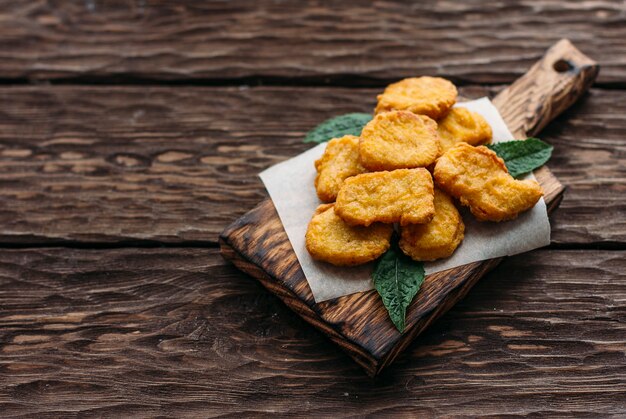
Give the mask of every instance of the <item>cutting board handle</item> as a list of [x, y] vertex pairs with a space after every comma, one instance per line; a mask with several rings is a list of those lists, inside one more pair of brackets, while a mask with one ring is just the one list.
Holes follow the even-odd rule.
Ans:
[[551, 121], [580, 98], [595, 80], [599, 71], [599, 64], [580, 52], [568, 39], [562, 39], [551, 47], [537, 63], [525, 74], [497, 95], [492, 101], [500, 112], [507, 125], [516, 138], [522, 138], [535, 135], [539, 132]]

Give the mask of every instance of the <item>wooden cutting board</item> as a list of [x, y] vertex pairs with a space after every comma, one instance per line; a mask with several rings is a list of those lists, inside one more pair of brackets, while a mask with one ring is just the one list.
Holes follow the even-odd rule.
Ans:
[[[498, 264], [502, 258], [473, 263], [428, 276], [408, 310], [405, 331], [402, 335], [394, 327], [376, 291], [357, 293], [321, 303], [316, 303], [272, 202], [268, 199], [226, 228], [220, 236], [221, 253], [240, 269], [260, 281], [268, 290], [276, 295], [305, 320], [320, 330], [341, 347], [373, 377], [394, 360], [399, 353], [429, 325], [459, 301], [483, 275]], [[580, 52], [567, 40], [561, 40], [548, 50], [544, 56], [527, 73], [492, 99], [512, 133], [518, 138], [535, 135], [548, 123], [583, 95], [595, 79], [599, 70], [598, 64]], [[543, 188], [549, 213], [560, 204], [564, 188], [545, 166], [534, 173]]]

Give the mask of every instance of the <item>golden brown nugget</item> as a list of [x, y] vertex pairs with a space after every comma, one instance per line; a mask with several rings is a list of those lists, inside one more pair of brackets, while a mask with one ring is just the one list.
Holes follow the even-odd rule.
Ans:
[[444, 78], [423, 76], [425, 77], [407, 78], [395, 83], [389, 85], [382, 94], [378, 95], [378, 103], [375, 109], [375, 113], [385, 112], [392, 110], [406, 110], [418, 114], [426, 115], [434, 119], [438, 119], [446, 115], [446, 114], [455, 103], [457, 98], [457, 88], [449, 81]]
[[338, 216], [351, 225], [363, 225], [367, 226], [375, 222], [391, 223], [398, 222], [402, 225], [411, 224], [429, 223], [434, 214], [434, 200], [433, 183], [431, 175], [426, 169], [420, 168], [418, 169], [404, 169], [362, 174], [346, 179], [338, 195], [335, 206], [335, 210]]
[[329, 141], [322, 157], [315, 161], [315, 167], [318, 172], [315, 181], [315, 185], [318, 197], [322, 201], [327, 202], [331, 202], [335, 201], [340, 188], [346, 178], [362, 173], [367, 171], [359, 162], [359, 138], [350, 134], [340, 138], [336, 138]]
[[471, 145], [477, 145], [488, 144], [492, 138], [492, 129], [482, 115], [462, 107], [457, 107], [452, 109], [445, 117], [438, 121], [438, 130], [442, 151], [443, 153], [460, 142], [465, 142]]
[[358, 226], [349, 226], [335, 214], [334, 204], [325, 204], [318, 207], [308, 227], [305, 238], [306, 248], [314, 259], [323, 261], [340, 266], [350, 266], [362, 264], [376, 259], [388, 250], [393, 229], [393, 225], [378, 223], [368, 227]]
[[409, 225], [402, 227], [399, 245], [402, 251], [414, 260], [419, 261], [430, 261], [451, 256], [463, 239], [465, 227], [458, 210], [450, 197], [439, 189], [435, 188], [434, 197], [435, 214], [430, 223]]
[[433, 163], [440, 154], [440, 148], [436, 122], [427, 116], [414, 114], [406, 111], [392, 111], [378, 115], [363, 128], [359, 145], [359, 151], [362, 165], [371, 171], [388, 170], [423, 167]]
[[541, 186], [535, 180], [516, 180], [510, 176], [503, 160], [497, 157], [496, 153], [483, 146], [475, 147], [465, 143], [459, 143], [439, 158], [434, 170], [434, 178], [438, 187], [460, 200], [461, 204], [469, 207], [472, 213], [480, 221], [500, 221], [514, 219], [520, 213], [533, 207], [543, 194]]

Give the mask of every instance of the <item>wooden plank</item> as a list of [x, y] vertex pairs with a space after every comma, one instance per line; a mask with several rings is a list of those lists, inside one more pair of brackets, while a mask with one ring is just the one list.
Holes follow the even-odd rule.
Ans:
[[[419, 292], [406, 310], [406, 327], [400, 334], [393, 325], [376, 291], [354, 294], [323, 302], [315, 302], [306, 279], [272, 202], [268, 199], [225, 229], [220, 238], [222, 253], [238, 267], [253, 276], [303, 318], [326, 334], [343, 349], [373, 377], [394, 360], [402, 350], [434, 321], [460, 300], [483, 275], [497, 265], [502, 258], [497, 258], [469, 264], [427, 276]], [[563, 40], [551, 47], [540, 61], [531, 67], [526, 74], [498, 94], [492, 101], [516, 138], [536, 135], [542, 128], [581, 97], [593, 82], [598, 72], [597, 64], [577, 50], [569, 41]], [[545, 166], [534, 172], [544, 191], [544, 198], [550, 212], [557, 206], [561, 199], [564, 188]], [[571, 71], [560, 71], [555, 64], [561, 62], [571, 67]]]
[[[379, 296], [373, 291], [353, 294], [320, 303], [316, 303], [272, 202], [268, 199], [229, 226], [220, 237], [221, 253], [239, 268], [259, 281], [306, 321], [319, 329], [344, 350], [372, 376], [391, 364], [404, 349], [435, 320], [447, 311], [468, 292], [482, 276], [499, 264], [501, 258], [473, 263], [427, 276], [418, 294], [407, 309], [405, 330], [403, 334], [399, 334], [391, 322]], [[563, 192], [563, 187], [547, 168], [536, 172], [537, 178], [544, 190], [546, 202], [550, 213], [557, 207]]]
[[[604, 114], [601, 121], [598, 117], [609, 107], [620, 113], [626, 113], [626, 94], [620, 92], [614, 95], [608, 90], [594, 90], [583, 100], [552, 123], [541, 133], [541, 137], [553, 145], [554, 150], [550, 165], [553, 172], [568, 187], [562, 203], [552, 220], [552, 241], [559, 244], [578, 243], [626, 243], [626, 202], [623, 198], [626, 190], [626, 124], [622, 127], [616, 115]], [[611, 103], [599, 104], [610, 98], [614, 99]], [[607, 229], [607, 220], [611, 220], [611, 227]], [[594, 237], [591, 241], [586, 241], [585, 237]]]
[[[61, 240], [76, 240], [90, 242], [116, 242], [132, 240], [154, 240], [168, 242], [196, 240], [216, 243], [220, 230], [268, 196], [256, 175], [265, 168], [296, 155], [310, 147], [302, 142], [304, 132], [330, 116], [353, 111], [372, 111], [378, 89], [267, 87], [243, 89], [238, 88], [29, 86], [0, 88], [0, 242], [37, 242]], [[622, 198], [626, 185], [626, 119], [626, 92], [593, 88], [591, 93], [544, 130], [541, 137], [555, 146], [551, 169], [568, 188], [562, 206], [553, 219], [553, 242], [578, 244], [626, 242], [626, 208]], [[497, 92], [499, 88], [468, 87], [460, 89], [463, 95], [472, 98]], [[605, 228], [607, 219], [613, 220], [612, 229]]]
[[280, 83], [284, 78], [316, 83], [357, 84], [362, 83], [382, 85], [392, 80], [416, 74], [436, 74], [471, 83], [510, 83], [543, 54], [545, 49], [562, 38], [570, 38], [583, 51], [603, 65], [599, 83], [626, 83], [626, 26], [623, 21], [626, 8], [622, 0], [567, 2], [558, 0], [490, 2], [423, 2], [408, 4], [402, 1], [325, 3], [319, 2], [231, 1], [227, 2], [121, 1], [11, 1], [0, 4], [0, 78], [23, 78], [32, 80], [73, 78], [106, 79], [115, 76], [123, 79], [188, 80], [260, 79]]
[[87, 250], [58, 248], [0, 251], [0, 410], [3, 416], [109, 416], [259, 415], [318, 416], [378, 415], [463, 416], [515, 415], [620, 415], [626, 408], [626, 251], [537, 251], [509, 258], [477, 284], [465, 299], [430, 328], [387, 370], [373, 382], [344, 354], [254, 282], [223, 261], [215, 249], [139, 249]]

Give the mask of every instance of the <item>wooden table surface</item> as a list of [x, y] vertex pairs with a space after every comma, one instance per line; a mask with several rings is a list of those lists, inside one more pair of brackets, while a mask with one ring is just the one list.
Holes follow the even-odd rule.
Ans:
[[[0, 3], [0, 338], [0, 416], [246, 416], [251, 415], [334, 416], [371, 414], [401, 416], [515, 415], [626, 416], [626, 4], [621, 0], [581, 1], [434, 2], [420, 5], [403, 2], [326, 2], [236, 1], [228, 2], [9, 0]], [[552, 246], [506, 259], [375, 380], [368, 378], [359, 366], [254, 281], [221, 259], [216, 240], [224, 227], [268, 196], [256, 173], [311, 147], [302, 143], [303, 133], [325, 118], [352, 111], [371, 111], [376, 93], [392, 80], [425, 73], [452, 78], [466, 98], [493, 94], [525, 72], [549, 46], [564, 36], [603, 66], [598, 79], [587, 96], [550, 125], [540, 137], [556, 147], [549, 167], [568, 189], [552, 220]]]

